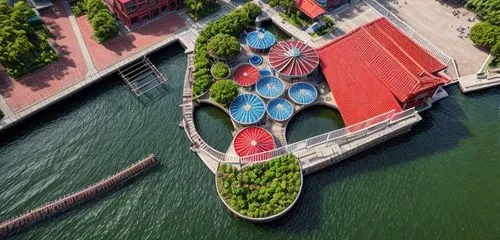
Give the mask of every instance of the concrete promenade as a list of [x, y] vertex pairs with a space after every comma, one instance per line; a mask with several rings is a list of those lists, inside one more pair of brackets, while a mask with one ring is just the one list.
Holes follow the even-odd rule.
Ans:
[[190, 30], [185, 30], [152, 45], [140, 51], [126, 59], [110, 66], [103, 70], [87, 76], [82, 80], [75, 83], [53, 95], [21, 111], [14, 114], [8, 115], [2, 120], [0, 122], [0, 131], [1, 131], [30, 116], [37, 112], [41, 111], [47, 107], [68, 97], [84, 88], [89, 86], [107, 76], [113, 73], [119, 69], [139, 59], [144, 56], [156, 51], [162, 48], [178, 41], [186, 48], [186, 51], [193, 51], [194, 47], [195, 35], [197, 35]]

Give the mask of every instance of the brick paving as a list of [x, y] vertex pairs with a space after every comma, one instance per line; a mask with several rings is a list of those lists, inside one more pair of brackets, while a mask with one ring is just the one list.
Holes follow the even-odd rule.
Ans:
[[56, 41], [60, 53], [58, 61], [37, 71], [15, 80], [6, 76], [3, 72], [0, 75], [0, 93], [13, 111], [17, 112], [52, 95], [70, 85], [84, 78], [87, 72], [87, 68], [74, 34], [67, 14], [59, 2], [54, 5], [54, 11], [46, 11], [42, 13], [42, 17], [52, 34], [56, 36]]
[[166, 38], [185, 27], [185, 21], [178, 14], [170, 14], [158, 20], [134, 31], [118, 37], [103, 44], [99, 44], [94, 40], [92, 39], [93, 31], [86, 16], [77, 17], [77, 21], [86, 45], [89, 50], [94, 65], [98, 71], [102, 70], [111, 65], [132, 55], [141, 49], [148, 47], [161, 40]]

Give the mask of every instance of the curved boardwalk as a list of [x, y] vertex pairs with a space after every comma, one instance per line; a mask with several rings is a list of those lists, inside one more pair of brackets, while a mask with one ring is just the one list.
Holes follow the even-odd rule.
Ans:
[[11, 234], [39, 221], [68, 210], [78, 205], [88, 201], [103, 193], [108, 192], [114, 189], [135, 176], [157, 165], [158, 161], [152, 153], [144, 159], [108, 178], [96, 184], [89, 186], [78, 192], [62, 197], [57, 200], [48, 203], [34, 210], [29, 211], [20, 216], [0, 223], [0, 237]]

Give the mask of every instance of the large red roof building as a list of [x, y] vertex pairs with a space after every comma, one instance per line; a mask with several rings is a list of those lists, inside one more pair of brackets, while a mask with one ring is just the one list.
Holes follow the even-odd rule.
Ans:
[[408, 37], [385, 18], [381, 18], [360, 27], [322, 47], [318, 51], [320, 58], [320, 65], [334, 96], [342, 116], [346, 125], [351, 125], [392, 110], [398, 111], [423, 104], [434, 95], [438, 87], [448, 82], [450, 80], [439, 72], [447, 67], [431, 55], [415, 42]]
[[105, 0], [106, 4], [114, 11], [116, 15], [127, 27], [131, 28], [145, 23], [153, 19], [158, 17], [162, 14], [168, 12], [181, 8], [184, 0]]

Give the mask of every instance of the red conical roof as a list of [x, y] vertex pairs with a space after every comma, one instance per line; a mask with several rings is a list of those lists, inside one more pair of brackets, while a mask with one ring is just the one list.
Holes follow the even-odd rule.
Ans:
[[233, 145], [237, 155], [241, 157], [252, 155], [272, 150], [275, 148], [275, 145], [273, 137], [268, 131], [260, 127], [246, 127], [236, 134]]
[[250, 64], [243, 64], [237, 68], [234, 74], [234, 79], [238, 86], [247, 87], [252, 85], [255, 84], [260, 77], [259, 69], [254, 66]]

